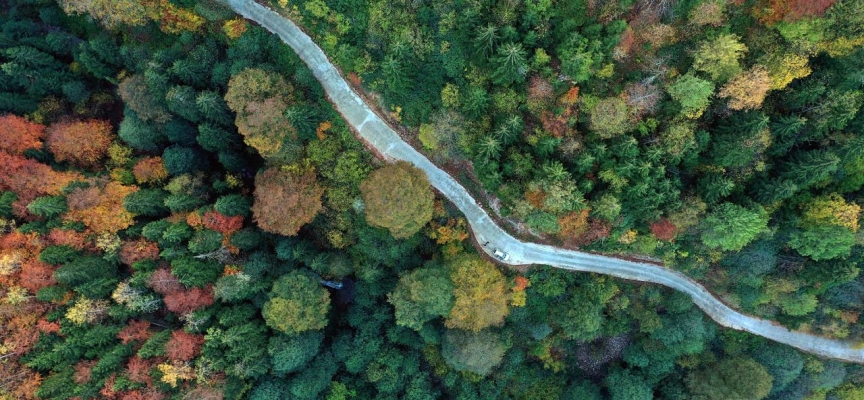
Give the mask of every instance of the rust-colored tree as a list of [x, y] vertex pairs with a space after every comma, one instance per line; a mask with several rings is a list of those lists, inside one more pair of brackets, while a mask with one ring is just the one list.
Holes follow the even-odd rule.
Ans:
[[129, 359], [126, 370], [126, 374], [130, 381], [151, 385], [153, 383], [152, 378], [149, 373], [153, 367], [161, 361], [160, 358], [143, 359], [136, 355]]
[[63, 245], [68, 246], [77, 250], [84, 250], [87, 246], [86, 238], [83, 233], [68, 229], [53, 228], [47, 236], [48, 242], [53, 245]]
[[780, 21], [793, 22], [805, 18], [819, 17], [832, 5], [837, 1], [835, 0], [759, 0], [752, 10], [760, 21], [767, 25], [772, 25]]
[[592, 218], [589, 223], [588, 230], [581, 236], [574, 241], [574, 244], [578, 246], [585, 246], [595, 242], [601, 239], [607, 238], [610, 234], [611, 230], [611, 226], [608, 222], [601, 220]]
[[172, 337], [165, 345], [165, 349], [166, 355], [169, 359], [181, 361], [189, 361], [193, 359], [199, 354], [204, 342], [204, 336], [195, 334], [188, 333], [182, 330], [176, 330], [172, 332]]
[[138, 342], [143, 343], [154, 333], [149, 329], [151, 324], [147, 321], [132, 320], [119, 332], [117, 336], [124, 345], [133, 342]]
[[650, 225], [650, 231], [657, 239], [666, 241], [670, 241], [674, 240], [677, 234], [677, 229], [675, 225], [666, 218], [663, 218], [658, 221]]
[[31, 293], [35, 293], [40, 289], [45, 287], [54, 285], [57, 283], [54, 277], [54, 267], [48, 264], [42, 262], [34, 258], [27, 261], [23, 262], [21, 269], [19, 281], [20, 286], [25, 288]]
[[139, 239], [137, 240], [124, 242], [119, 251], [119, 260], [126, 265], [130, 265], [142, 260], [157, 260], [159, 257], [159, 249], [157, 244], [143, 239]]
[[29, 149], [38, 149], [42, 147], [42, 140], [46, 129], [43, 125], [30, 122], [24, 118], [14, 115], [5, 115], [0, 117], [0, 151], [18, 155]]
[[167, 310], [181, 315], [186, 314], [206, 306], [212, 305], [214, 301], [212, 285], [208, 285], [203, 288], [197, 287], [165, 295], [164, 300]]
[[88, 188], [77, 188], [67, 195], [69, 210], [64, 218], [68, 221], [80, 222], [96, 233], [114, 233], [120, 230], [125, 229], [132, 225], [134, 221], [134, 215], [124, 209], [123, 201], [128, 195], [137, 191], [137, 186], [125, 186], [116, 181], [91, 180]]
[[77, 166], [85, 168], [98, 168], [114, 138], [111, 125], [107, 121], [95, 120], [76, 121], [72, 120], [65, 120], [49, 126], [46, 131], [48, 148], [55, 156], [56, 160], [62, 162], [67, 161]]
[[585, 233], [588, 228], [588, 217], [590, 210], [588, 209], [584, 209], [582, 210], [569, 213], [559, 217], [558, 222], [561, 229], [559, 234], [566, 240], [578, 237]]
[[163, 295], [167, 295], [177, 293], [184, 290], [184, 286], [179, 281], [167, 268], [160, 268], [153, 272], [148, 280], [147, 285], [155, 291]]
[[84, 360], [79, 362], [74, 365], [74, 371], [73, 380], [76, 384], [81, 385], [85, 384], [89, 382], [91, 378], [92, 367], [96, 364], [97, 360]]
[[254, 219], [260, 228], [268, 232], [289, 236], [296, 235], [300, 228], [305, 224], [312, 221], [322, 207], [321, 199], [324, 189], [317, 184], [314, 172], [308, 171], [302, 173], [283, 170], [278, 168], [272, 168], [259, 173], [255, 179], [254, 201], [252, 209]]
[[216, 211], [208, 211], [202, 216], [203, 226], [208, 229], [222, 233], [223, 235], [227, 235], [240, 229], [243, 227], [243, 216], [241, 215], [230, 217], [222, 214]]

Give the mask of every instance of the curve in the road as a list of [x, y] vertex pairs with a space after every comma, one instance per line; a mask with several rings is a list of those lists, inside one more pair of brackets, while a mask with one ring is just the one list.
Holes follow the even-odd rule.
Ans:
[[688, 294], [700, 308], [720, 325], [749, 332], [820, 356], [856, 363], [864, 363], [864, 350], [859, 343], [827, 338], [799, 331], [792, 331], [774, 322], [743, 314], [730, 308], [716, 298], [700, 284], [678, 272], [654, 265], [519, 241], [497, 226], [464, 188], [455, 179], [435, 165], [400, 138], [348, 85], [320, 48], [290, 20], [251, 0], [223, 0], [239, 14], [276, 34], [297, 53], [310, 68], [337, 109], [362, 138], [387, 158], [411, 162], [426, 173], [432, 185], [462, 211], [480, 242], [490, 242], [482, 250], [488, 253], [494, 248], [504, 249], [509, 255], [508, 264], [543, 264], [570, 270], [606, 274], [625, 279], [660, 284]]

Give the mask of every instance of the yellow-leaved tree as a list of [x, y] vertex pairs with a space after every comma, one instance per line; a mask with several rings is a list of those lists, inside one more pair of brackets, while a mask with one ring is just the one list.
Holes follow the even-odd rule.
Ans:
[[477, 332], [485, 328], [502, 324], [509, 311], [508, 304], [510, 296], [504, 275], [497, 268], [494, 264], [475, 255], [462, 255], [450, 263], [450, 276], [454, 286], [454, 303], [445, 324], [449, 328], [455, 328]]

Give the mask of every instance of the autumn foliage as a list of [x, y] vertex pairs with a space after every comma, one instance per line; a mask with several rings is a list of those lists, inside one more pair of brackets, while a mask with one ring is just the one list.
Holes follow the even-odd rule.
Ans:
[[781, 21], [792, 22], [805, 18], [818, 17], [822, 15], [837, 0], [760, 0], [754, 8], [754, 12], [761, 22], [770, 25]]
[[20, 216], [26, 215], [26, 205], [38, 196], [59, 195], [65, 186], [74, 181], [80, 179], [80, 175], [76, 173], [55, 171], [48, 166], [37, 161], [16, 155], [0, 152], [0, 191], [11, 191], [17, 193], [18, 199], [13, 205], [14, 212]]
[[150, 288], [164, 296], [164, 303], [169, 311], [179, 314], [186, 314], [205, 306], [212, 305], [214, 301], [212, 285], [208, 285], [203, 288], [196, 287], [188, 290], [168, 269], [162, 268], [155, 271], [151, 276], [147, 283]]
[[133, 174], [139, 183], [157, 183], [162, 181], [168, 177], [168, 173], [164, 166], [163, 161], [161, 157], [146, 157], [137, 162], [133, 169]]
[[675, 225], [671, 223], [668, 219], [663, 218], [656, 222], [651, 224], [650, 228], [651, 232], [657, 239], [667, 241], [671, 241], [675, 239], [677, 233], [677, 229]]
[[147, 321], [132, 320], [119, 332], [117, 336], [124, 345], [132, 342], [145, 342], [154, 333], [149, 329], [151, 324]]
[[4, 151], [11, 154], [20, 154], [29, 149], [38, 149], [42, 147], [42, 140], [46, 129], [43, 125], [30, 122], [24, 118], [14, 115], [5, 115], [0, 117], [0, 150]]
[[296, 235], [301, 227], [314, 219], [322, 207], [321, 199], [324, 189], [319, 186], [312, 171], [301, 173], [287, 171], [277, 168], [272, 168], [259, 173], [255, 179], [254, 201], [252, 209], [254, 219], [260, 228], [266, 231], [287, 236]]
[[57, 283], [54, 277], [54, 267], [48, 264], [42, 262], [37, 259], [33, 258], [22, 264], [21, 268], [19, 285], [27, 289], [32, 293], [36, 293], [41, 288], [54, 285]]
[[185, 290], [183, 286], [175, 276], [166, 268], [160, 268], [151, 275], [147, 283], [150, 288], [159, 293], [164, 295], [176, 293]]
[[172, 312], [182, 315], [196, 310], [202, 307], [212, 305], [214, 301], [212, 286], [209, 285], [203, 288], [196, 287], [191, 289], [165, 295], [164, 301], [167, 309]]
[[449, 328], [456, 328], [477, 332], [488, 327], [501, 325], [505, 317], [509, 314], [507, 289], [505, 278], [495, 265], [481, 258], [469, 256], [464, 256], [452, 262], [450, 275], [454, 288], [455, 300], [449, 316], [444, 324]]
[[194, 359], [199, 354], [205, 338], [201, 335], [191, 334], [181, 330], [176, 330], [172, 332], [171, 339], [166, 343], [165, 348], [166, 356], [172, 360], [187, 361]]
[[434, 195], [425, 173], [421, 170], [406, 162], [398, 162], [372, 172], [361, 184], [360, 188], [365, 204], [366, 221], [371, 225], [388, 229], [394, 238], [407, 238], [419, 231], [432, 218]]
[[86, 188], [77, 188], [68, 194], [67, 199], [69, 210], [65, 218], [70, 221], [75, 221], [83, 223], [91, 230], [97, 233], [113, 233], [131, 226], [134, 221], [134, 215], [125, 210], [122, 202], [128, 195], [137, 191], [137, 186], [125, 186], [115, 181], [91, 181], [91, 185]]
[[47, 237], [48, 241], [49, 242], [54, 245], [63, 245], [68, 246], [77, 250], [84, 250], [87, 245], [85, 236], [81, 233], [73, 230], [53, 228], [49, 233]]
[[114, 138], [111, 125], [107, 121], [95, 120], [78, 121], [68, 120], [50, 125], [47, 129], [47, 145], [49, 149], [55, 156], [56, 160], [62, 162], [67, 161], [77, 166], [87, 168], [96, 168], [100, 166], [102, 158], [106, 155], [108, 148]]
[[588, 228], [588, 221], [589, 209], [584, 209], [580, 211], [576, 211], [566, 214], [558, 219], [558, 222], [561, 229], [560, 234], [562, 237], [569, 238], [575, 238], [580, 236], [586, 232]]
[[123, 264], [130, 265], [142, 260], [159, 260], [159, 248], [157, 244], [143, 239], [138, 240], [125, 242], [120, 249], [119, 254], [119, 259]]
[[241, 215], [230, 217], [222, 214], [216, 211], [208, 211], [202, 216], [203, 225], [205, 228], [222, 233], [222, 234], [227, 235], [242, 228], [243, 226], [243, 216]]

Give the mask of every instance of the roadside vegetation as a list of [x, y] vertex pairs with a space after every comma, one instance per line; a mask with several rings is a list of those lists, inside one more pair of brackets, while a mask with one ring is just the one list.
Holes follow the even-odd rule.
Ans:
[[[434, 194], [422, 173], [406, 163], [385, 164], [368, 153], [329, 104], [316, 80], [286, 44], [214, 0], [0, 0], [0, 399], [590, 399], [856, 399], [864, 397], [863, 367], [814, 357], [755, 336], [717, 327], [684, 295], [656, 286], [546, 268], [503, 269], [477, 254], [458, 211]], [[736, 308], [801, 329], [839, 338], [861, 338], [860, 209], [864, 156], [861, 127], [864, 4], [859, 1], [569, 1], [429, 2], [278, 0], [270, 5], [304, 25], [355, 84], [379, 96], [393, 120], [406, 124], [436, 162], [461, 166], [501, 203], [501, 214], [549, 242], [592, 250], [656, 256], [705, 283]]]

